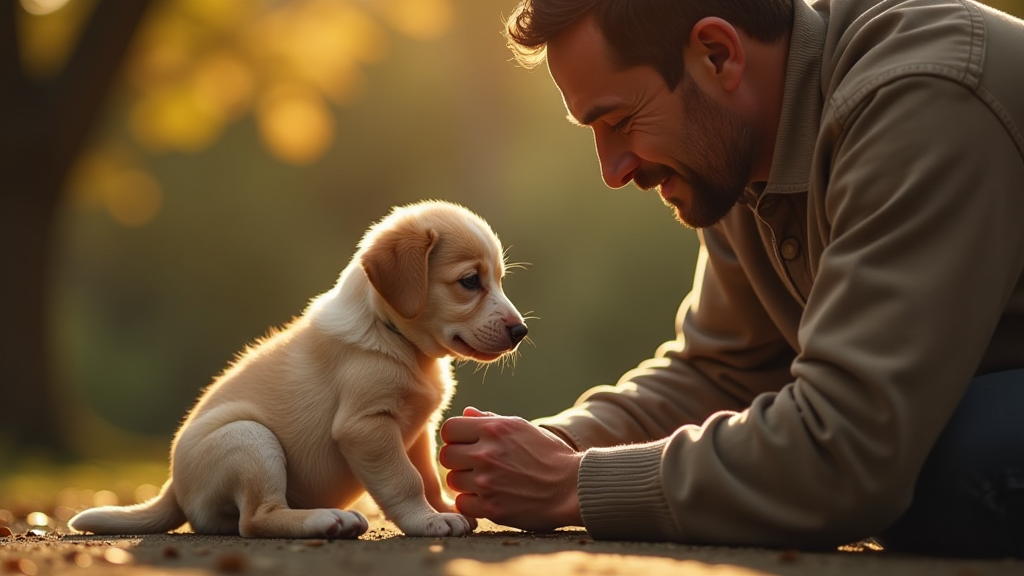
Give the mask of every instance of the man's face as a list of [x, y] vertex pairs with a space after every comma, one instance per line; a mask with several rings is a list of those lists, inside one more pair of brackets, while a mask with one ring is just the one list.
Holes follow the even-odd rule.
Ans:
[[562, 33], [546, 46], [549, 72], [560, 90], [571, 121], [592, 128], [604, 180], [610, 188], [619, 188], [632, 181], [641, 189], [657, 188], [664, 202], [674, 209], [677, 219], [685, 225], [697, 228], [708, 227], [722, 219], [740, 198], [749, 179], [753, 150], [752, 130], [748, 124], [704, 94], [688, 73], [675, 90], [669, 90], [660, 74], [648, 65], [622, 69], [614, 65], [607, 42], [592, 20], [587, 19]]

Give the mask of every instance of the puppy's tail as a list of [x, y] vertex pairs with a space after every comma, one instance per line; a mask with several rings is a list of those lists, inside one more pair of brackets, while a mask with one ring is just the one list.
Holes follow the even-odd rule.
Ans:
[[143, 503], [130, 506], [106, 506], [89, 509], [74, 516], [68, 523], [71, 528], [80, 532], [90, 532], [103, 535], [134, 534], [151, 534], [167, 532], [180, 526], [186, 522], [187, 518], [177, 502], [171, 478], [163, 486], [159, 495]]

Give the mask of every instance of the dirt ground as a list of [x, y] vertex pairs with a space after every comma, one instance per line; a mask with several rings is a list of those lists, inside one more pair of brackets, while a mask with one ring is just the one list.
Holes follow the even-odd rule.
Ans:
[[0, 537], [0, 575], [189, 575], [248, 574], [273, 576], [336, 574], [380, 575], [469, 576], [513, 575], [518, 576], [610, 576], [632, 574], [647, 576], [766, 576], [770, 575], [975, 576], [1024, 575], [1024, 561], [947, 559], [894, 555], [859, 545], [825, 553], [745, 548], [690, 546], [662, 543], [596, 542], [583, 531], [569, 530], [546, 534], [530, 534], [483, 522], [473, 535], [457, 538], [409, 538], [378, 516], [371, 516], [370, 530], [358, 540], [284, 540], [210, 536], [181, 533], [128, 537], [106, 537], [66, 534], [66, 530], [20, 532], [21, 526], [10, 525], [11, 535]]

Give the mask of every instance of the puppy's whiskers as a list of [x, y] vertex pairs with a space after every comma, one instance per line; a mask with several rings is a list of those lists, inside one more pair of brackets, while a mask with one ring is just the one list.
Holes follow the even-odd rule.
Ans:
[[515, 374], [515, 370], [517, 366], [518, 360], [520, 356], [520, 352], [517, 350], [503, 358], [502, 369], [503, 373], [506, 365], [510, 365], [512, 374], [513, 375]]
[[509, 262], [505, 261], [504, 266], [507, 274], [513, 274], [515, 269], [520, 269], [524, 270], [532, 264], [527, 262]]
[[476, 363], [476, 366], [473, 372], [475, 374], [481, 370], [483, 370], [483, 375], [481, 378], [481, 384], [485, 384], [488, 371], [490, 367], [490, 363], [485, 364], [483, 363]]

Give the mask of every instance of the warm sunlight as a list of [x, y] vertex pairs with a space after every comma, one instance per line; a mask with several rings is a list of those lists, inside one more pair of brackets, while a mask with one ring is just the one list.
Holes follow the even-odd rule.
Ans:
[[519, 556], [503, 562], [483, 562], [471, 559], [456, 559], [448, 562], [443, 573], [447, 576], [480, 576], [550, 574], [643, 574], [650, 576], [665, 576], [683, 574], [690, 576], [771, 576], [776, 572], [768, 572], [734, 564], [720, 563], [709, 563], [688, 559], [684, 560], [636, 555], [598, 553], [579, 551], [563, 551], [547, 554], [528, 554]]
[[124, 149], [98, 148], [80, 159], [72, 173], [68, 188], [71, 197], [78, 206], [91, 208], [102, 207], [116, 222], [129, 227], [138, 227], [149, 223], [159, 214], [163, 203], [163, 193], [161, 185], [152, 175], [134, 166], [130, 156]]
[[223, 125], [223, 119], [199, 100], [196, 92], [188, 81], [165, 86], [158, 90], [145, 94], [134, 106], [131, 113], [131, 125], [132, 131], [138, 142], [153, 152], [181, 151], [190, 152], [197, 152], [206, 148], [220, 135]]
[[384, 13], [388, 20], [394, 28], [409, 37], [422, 40], [433, 40], [447, 33], [452, 24], [453, 17], [452, 10], [449, 0], [392, 0], [383, 4]]
[[359, 86], [361, 65], [380, 61], [387, 51], [387, 37], [385, 31], [370, 15], [360, 8], [350, 4], [314, 0], [289, 4], [262, 17], [243, 37], [243, 44], [257, 62], [261, 63], [260, 73], [272, 81], [281, 79], [302, 80], [310, 83], [337, 104], [343, 104], [351, 98], [353, 89]]
[[103, 192], [104, 203], [110, 215], [118, 222], [126, 226], [135, 227], [147, 224], [159, 213], [162, 203], [162, 193], [160, 185], [152, 176], [140, 170], [130, 170], [118, 174], [112, 178]]
[[93, 9], [94, 0], [81, 0], [69, 3], [68, 0], [22, 0], [23, 12], [18, 11], [18, 39], [22, 62], [27, 73], [37, 79], [44, 79], [53, 77], [62, 69], [81, 31], [82, 26]]
[[[210, 147], [230, 124], [254, 112], [268, 153], [286, 163], [307, 164], [320, 158], [334, 142], [335, 116], [331, 106], [351, 105], [365, 89], [364, 67], [384, 60], [389, 48], [388, 28], [417, 40], [435, 40], [450, 30], [453, 18], [450, 0], [393, 0], [370, 5], [349, 0], [296, 0], [265, 5], [240, 1], [171, 0], [154, 4], [133, 42], [135, 48], [125, 70], [133, 93], [129, 123], [132, 135], [149, 153], [197, 153]], [[36, 77], [52, 77], [59, 72], [95, 4], [93, 0], [21, 0], [26, 12], [21, 13], [19, 27], [22, 58], [28, 71]], [[305, 87], [281, 91], [281, 85]]]
[[[294, 0], [286, 2], [260, 3], [241, 1], [167, 0], [153, 4], [133, 40], [133, 50], [125, 68], [130, 87], [128, 125], [134, 140], [150, 154], [197, 153], [208, 149], [235, 122], [253, 113], [266, 152], [284, 163], [306, 165], [319, 160], [335, 142], [335, 106], [349, 106], [366, 91], [366, 66], [377, 64], [387, 56], [392, 31], [419, 41], [435, 40], [450, 31], [454, 18], [450, 0], [391, 0], [369, 3], [346, 0]], [[19, 29], [22, 58], [29, 73], [41, 78], [53, 77], [60, 71], [95, 5], [95, 0], [22, 0]], [[106, 205], [119, 222], [145, 223], [143, 206], [159, 206], [158, 196], [144, 192], [129, 197], [122, 194], [107, 197]]]
[[307, 164], [319, 159], [334, 139], [334, 125], [327, 105], [316, 91], [298, 84], [277, 87], [263, 97], [256, 112], [260, 134], [264, 143], [275, 156], [287, 162], [295, 164]]
[[27, 12], [34, 15], [44, 15], [49, 14], [58, 10], [65, 6], [69, 0], [21, 0], [21, 7]]
[[192, 80], [192, 86], [194, 97], [199, 105], [220, 117], [224, 121], [232, 121], [237, 119], [249, 109], [255, 89], [255, 80], [249, 67], [236, 55], [226, 51], [222, 53], [209, 55], [197, 64]]

